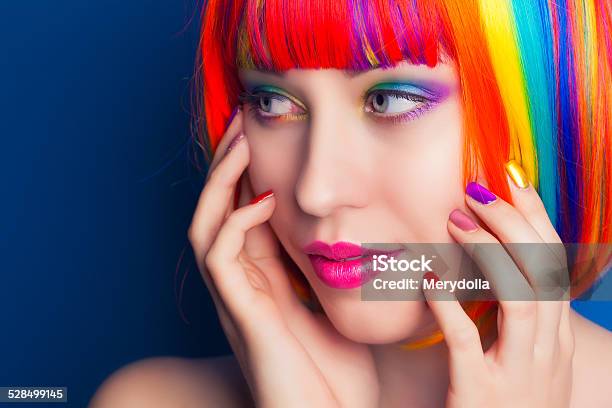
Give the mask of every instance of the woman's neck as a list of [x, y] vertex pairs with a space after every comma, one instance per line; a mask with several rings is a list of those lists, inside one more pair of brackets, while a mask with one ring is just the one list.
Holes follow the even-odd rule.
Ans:
[[[444, 341], [437, 344], [420, 349], [412, 350], [403, 349], [400, 344], [370, 346], [371, 351], [376, 365], [380, 387], [380, 407], [403, 407], [408, 406], [417, 408], [444, 407], [448, 391], [449, 381], [448, 350]], [[496, 339], [498, 333], [494, 330], [481, 340], [485, 350], [492, 346]]]
[[409, 406], [414, 408], [444, 406], [448, 385], [448, 369], [447, 348], [443, 342], [423, 349], [407, 351], [396, 344], [392, 345], [375, 345], [370, 347], [377, 368], [380, 387], [380, 407]]

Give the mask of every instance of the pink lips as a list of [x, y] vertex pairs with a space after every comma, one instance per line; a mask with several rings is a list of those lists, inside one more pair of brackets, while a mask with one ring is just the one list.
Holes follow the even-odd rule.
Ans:
[[304, 250], [309, 257], [315, 272], [321, 281], [332, 288], [341, 289], [349, 289], [358, 287], [372, 279], [379, 272], [373, 271], [371, 259], [372, 255], [390, 253], [396, 251], [384, 251], [367, 249], [357, 245], [346, 242], [338, 242], [331, 245], [325, 243], [321, 241], [314, 241], [305, 247]]

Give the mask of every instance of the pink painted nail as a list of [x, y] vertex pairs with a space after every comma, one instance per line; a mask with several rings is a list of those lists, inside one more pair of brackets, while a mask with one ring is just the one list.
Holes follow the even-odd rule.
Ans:
[[242, 132], [239, 133], [239, 134], [232, 139], [227, 148], [225, 153], [226, 155], [242, 141], [245, 137], [244, 133]]
[[477, 224], [473, 221], [471, 217], [459, 209], [454, 209], [449, 216], [449, 220], [459, 228], [464, 231], [471, 232], [475, 231], [479, 228]]

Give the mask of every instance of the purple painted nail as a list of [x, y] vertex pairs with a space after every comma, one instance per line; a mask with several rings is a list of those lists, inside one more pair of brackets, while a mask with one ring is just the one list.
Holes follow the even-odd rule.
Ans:
[[491, 203], [497, 199], [497, 196], [480, 184], [476, 182], [470, 182], [466, 188], [466, 193], [475, 200], [481, 203], [486, 205]]
[[228, 146], [225, 153], [226, 155], [237, 145], [244, 139], [245, 135], [243, 132], [241, 132], [236, 136], [234, 137], [228, 145]]
[[227, 129], [232, 122], [236, 115], [240, 110], [240, 105], [239, 105], [237, 106], [236, 106], [230, 115], [227, 122], [226, 129], [227, 131]]

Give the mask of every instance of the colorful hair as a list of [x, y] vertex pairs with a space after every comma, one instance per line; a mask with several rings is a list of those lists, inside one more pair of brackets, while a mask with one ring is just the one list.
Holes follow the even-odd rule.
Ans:
[[[554, 225], [564, 243], [612, 243], [612, 162], [606, 151], [612, 146], [612, 3], [608, 0], [272, 0], [209, 0], [204, 10], [198, 61], [196, 91], [202, 94], [195, 117], [204, 144], [212, 153], [222, 136], [241, 89], [237, 74], [240, 68], [280, 71], [296, 68], [331, 68], [358, 70], [393, 66], [402, 60], [433, 66], [447, 58], [455, 63], [460, 81], [464, 116], [464, 182], [475, 180], [479, 165], [490, 188], [505, 200], [511, 202], [504, 165], [510, 158], [519, 161], [540, 195]], [[594, 261], [599, 268], [585, 267], [571, 271], [576, 296], [588, 289], [610, 260], [610, 253]]]

